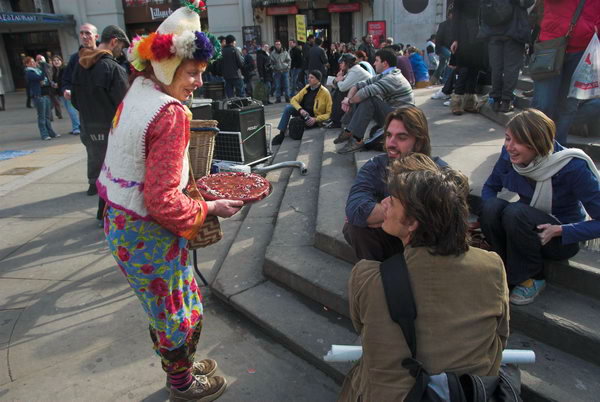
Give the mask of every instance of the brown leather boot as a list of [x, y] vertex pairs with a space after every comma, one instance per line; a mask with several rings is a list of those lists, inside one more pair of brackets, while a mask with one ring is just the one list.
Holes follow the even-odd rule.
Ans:
[[464, 99], [464, 95], [462, 95], [452, 94], [450, 104], [451, 112], [456, 115], [461, 115], [464, 113], [463, 104]]

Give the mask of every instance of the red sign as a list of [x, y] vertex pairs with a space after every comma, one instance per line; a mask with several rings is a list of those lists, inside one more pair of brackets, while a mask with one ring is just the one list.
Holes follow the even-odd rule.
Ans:
[[293, 15], [298, 14], [299, 11], [297, 6], [296, 5], [292, 5], [290, 6], [277, 6], [267, 7], [267, 15]]
[[373, 44], [375, 48], [379, 48], [380, 43], [386, 39], [386, 21], [367, 21], [367, 34], [373, 35]]
[[333, 13], [334, 13], [357, 12], [361, 10], [361, 4], [359, 3], [341, 3], [336, 4], [328, 4], [328, 12]]

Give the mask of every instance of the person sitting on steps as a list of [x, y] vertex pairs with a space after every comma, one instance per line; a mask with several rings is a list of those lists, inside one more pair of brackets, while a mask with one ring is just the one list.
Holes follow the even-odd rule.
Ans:
[[322, 123], [330, 118], [332, 109], [332, 100], [329, 91], [321, 83], [322, 75], [319, 70], [312, 70], [308, 76], [308, 84], [292, 98], [290, 104], [286, 105], [278, 125], [279, 133], [272, 140], [272, 145], [278, 145], [283, 142], [289, 121], [291, 117], [302, 116], [305, 120], [306, 127], [315, 127], [318, 123]]
[[[346, 222], [343, 228], [343, 234], [348, 244], [352, 247], [357, 258], [379, 261], [383, 261], [388, 258], [403, 250], [402, 242], [398, 239], [385, 233], [381, 228], [384, 219], [381, 201], [390, 194], [386, 184], [389, 168], [393, 161], [411, 152], [417, 152], [429, 157], [431, 153], [431, 147], [427, 121], [424, 112], [414, 106], [404, 106], [389, 114], [386, 119], [384, 126], [386, 153], [379, 154], [367, 161], [357, 174], [348, 196], [345, 209], [346, 215]], [[448, 164], [437, 156], [432, 159], [440, 167], [444, 167]]]
[[377, 72], [376, 76], [360, 82], [351, 88], [347, 96], [342, 103], [342, 109], [346, 112], [342, 119], [342, 124], [345, 128], [333, 142], [336, 144], [348, 141], [346, 145], [336, 152], [341, 154], [355, 152], [363, 148], [363, 140], [367, 128], [371, 120], [375, 120], [379, 126], [382, 126], [387, 115], [400, 106], [414, 104], [414, 98], [411, 86], [402, 74], [400, 69], [396, 68], [397, 59], [395, 54], [389, 50], [385, 49], [375, 52], [375, 68]]

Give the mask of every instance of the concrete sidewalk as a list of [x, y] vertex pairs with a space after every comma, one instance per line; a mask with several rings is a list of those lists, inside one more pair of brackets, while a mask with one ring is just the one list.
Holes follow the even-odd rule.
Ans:
[[[102, 230], [97, 227], [95, 218], [96, 198], [84, 195], [87, 188], [85, 150], [77, 137], [66, 135], [70, 125], [62, 119], [56, 126], [63, 136], [55, 141], [39, 141], [34, 110], [24, 108], [24, 95], [8, 94], [8, 111], [0, 114], [0, 150], [35, 150], [33, 154], [0, 162], [0, 174], [18, 168], [38, 168], [24, 175], [0, 176], [0, 328], [0, 399], [24, 401], [70, 400], [134, 400], [165, 401], [169, 395], [164, 389], [165, 377], [157, 357], [152, 350], [145, 313], [117, 268], [105, 244]], [[334, 401], [339, 388], [332, 380], [266, 336], [258, 329], [212, 297], [209, 290], [204, 287], [205, 305], [204, 330], [199, 344], [198, 357], [210, 357], [219, 361], [219, 372], [228, 378], [229, 388], [220, 400], [227, 401]], [[224, 242], [201, 251], [201, 268], [206, 278], [213, 279]], [[241, 219], [224, 220], [223, 226], [225, 233], [237, 231]]]

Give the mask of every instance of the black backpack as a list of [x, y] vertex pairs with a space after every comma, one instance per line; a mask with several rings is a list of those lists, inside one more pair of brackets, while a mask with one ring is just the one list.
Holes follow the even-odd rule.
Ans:
[[404, 402], [441, 402], [449, 400], [440, 396], [434, 389], [441, 385], [446, 388], [450, 402], [522, 402], [520, 395], [520, 371], [516, 366], [510, 365], [502, 366], [498, 376], [482, 376], [467, 374], [460, 375], [450, 372], [446, 372], [431, 376], [416, 358], [416, 332], [414, 322], [417, 316], [417, 310], [414, 299], [408, 271], [403, 253], [399, 253], [380, 264], [380, 272], [390, 316], [401, 328], [412, 357], [404, 360], [401, 365], [407, 369], [415, 379], [415, 384], [406, 397]]
[[504, 24], [510, 21], [513, 16], [513, 5], [511, 4], [511, 0], [482, 0], [480, 6], [480, 13], [481, 19], [487, 26], [495, 26]]
[[300, 140], [302, 139], [305, 128], [305, 122], [303, 118], [299, 117], [293, 117], [292, 119], [291, 117], [288, 127], [289, 137], [295, 140]]

